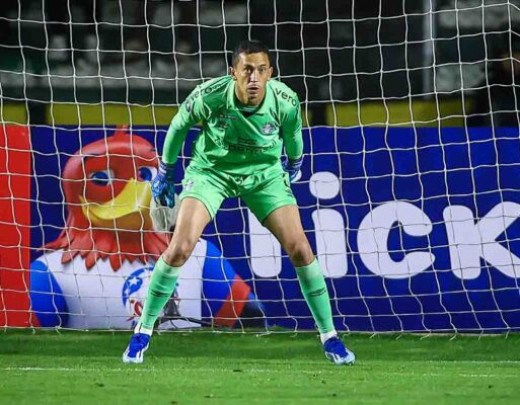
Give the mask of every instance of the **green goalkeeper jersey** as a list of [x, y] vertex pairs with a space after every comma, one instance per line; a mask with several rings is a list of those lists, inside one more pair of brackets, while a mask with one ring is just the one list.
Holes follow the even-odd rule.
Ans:
[[173, 119], [167, 132], [162, 159], [166, 163], [175, 163], [189, 129], [197, 123], [202, 123], [202, 129], [194, 144], [191, 164], [202, 168], [209, 167], [232, 174], [247, 175], [279, 164], [281, 170], [280, 160], [283, 145], [289, 158], [294, 159], [301, 157], [303, 148], [300, 106], [296, 93], [283, 83], [273, 79], [267, 81], [265, 97], [256, 110], [245, 109], [239, 103], [235, 95], [235, 83], [229, 75], [210, 80], [196, 87], [186, 99]]

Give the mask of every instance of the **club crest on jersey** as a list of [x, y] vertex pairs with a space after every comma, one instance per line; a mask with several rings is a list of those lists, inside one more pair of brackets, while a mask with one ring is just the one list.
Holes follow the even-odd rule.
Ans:
[[261, 132], [266, 135], [269, 135], [276, 131], [277, 127], [273, 124], [275, 123], [267, 123], [261, 128]]

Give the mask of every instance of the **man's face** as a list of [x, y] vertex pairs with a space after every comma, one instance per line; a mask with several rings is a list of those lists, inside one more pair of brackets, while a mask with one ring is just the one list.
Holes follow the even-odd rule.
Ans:
[[267, 82], [271, 77], [273, 69], [270, 65], [268, 55], [262, 52], [246, 54], [244, 53], [239, 54], [238, 60], [234, 66], [230, 68], [230, 72], [233, 78], [236, 82], [236, 87], [235, 91], [238, 98], [241, 102], [250, 105], [257, 105], [261, 103], [265, 95], [265, 87]]

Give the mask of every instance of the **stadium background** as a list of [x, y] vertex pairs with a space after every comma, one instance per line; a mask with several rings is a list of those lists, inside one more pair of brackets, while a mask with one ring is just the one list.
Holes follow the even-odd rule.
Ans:
[[516, 29], [520, 20], [517, 2], [464, 0], [360, 2], [334, 0], [322, 3], [306, 0], [275, 2], [243, 1], [150, 1], [146, 2], [130, 1], [22, 1], [3, 1], [0, 33], [2, 44], [1, 71], [4, 121], [37, 124], [105, 124], [167, 125], [175, 107], [201, 79], [226, 74], [227, 60], [237, 40], [249, 37], [261, 39], [273, 50], [273, 63], [276, 73], [300, 95], [310, 125], [358, 126], [362, 124], [401, 124], [459, 126], [465, 124], [463, 118], [474, 110], [476, 93], [492, 81], [498, 60], [517, 51]]

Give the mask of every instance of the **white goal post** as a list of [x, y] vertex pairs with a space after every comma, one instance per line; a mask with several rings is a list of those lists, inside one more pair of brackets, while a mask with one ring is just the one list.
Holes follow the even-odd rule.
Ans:
[[[44, 327], [82, 329], [130, 329], [138, 319], [154, 262], [168, 243], [168, 235], [152, 228], [148, 182], [155, 174], [167, 127], [181, 102], [197, 84], [227, 73], [233, 48], [241, 39], [261, 39], [270, 49], [276, 79], [285, 82], [299, 94], [304, 125], [305, 157], [301, 176], [293, 186], [305, 230], [327, 279], [337, 330], [369, 332], [508, 332], [520, 329], [520, 115], [520, 3], [515, 0], [446, 0], [357, 2], [353, 0], [187, 1], [7, 0], [0, 11], [0, 295], [0, 327]], [[293, 267], [278, 243], [239, 200], [229, 200], [206, 230], [185, 268], [158, 327], [168, 329], [203, 327], [266, 330], [310, 331], [315, 327], [300, 291]], [[178, 162], [176, 182], [179, 186], [190, 155], [191, 143], [200, 130], [191, 131]]]

